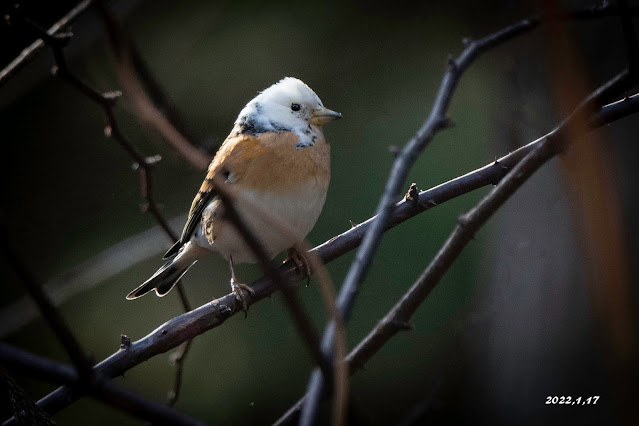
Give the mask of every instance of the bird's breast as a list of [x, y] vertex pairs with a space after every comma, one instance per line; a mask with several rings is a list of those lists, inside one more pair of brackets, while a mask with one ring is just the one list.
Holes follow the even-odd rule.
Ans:
[[247, 149], [247, 154], [251, 160], [238, 161], [236, 165], [231, 162], [227, 165], [237, 177], [237, 182], [241, 187], [281, 194], [289, 194], [296, 191], [295, 186], [304, 184], [309, 181], [323, 183], [327, 186], [330, 179], [330, 146], [322, 140], [312, 146], [302, 147], [297, 147], [298, 138], [295, 134], [288, 132], [283, 134], [269, 133], [256, 138], [260, 146], [252, 149]]
[[[225, 163], [234, 177], [231, 184], [236, 194], [234, 204], [243, 219], [272, 257], [305, 238], [316, 223], [324, 204], [330, 179], [330, 146], [322, 140], [312, 146], [296, 148], [297, 136], [272, 133], [264, 137], [274, 139], [255, 138], [259, 146], [246, 145], [240, 150], [236, 147]], [[227, 256], [231, 255], [236, 263], [257, 261], [231, 223], [224, 219], [221, 203], [217, 199], [208, 206], [202, 218], [202, 232], [198, 243]], [[241, 152], [241, 161], [233, 157]]]

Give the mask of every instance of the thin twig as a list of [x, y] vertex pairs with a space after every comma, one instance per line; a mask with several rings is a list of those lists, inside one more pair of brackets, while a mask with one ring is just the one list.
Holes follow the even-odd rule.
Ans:
[[[30, 62], [46, 45], [41, 39], [37, 39], [20, 53], [17, 57], [0, 72], [0, 88], [24, 66]], [[57, 34], [63, 30], [84, 12], [88, 9], [93, 0], [83, 0], [72, 9], [63, 17], [47, 30], [47, 34], [52, 36]]]
[[110, 48], [118, 65], [116, 71], [120, 82], [130, 98], [139, 118], [147, 122], [160, 132], [167, 141], [193, 166], [199, 170], [205, 170], [211, 161], [209, 156], [194, 146], [172, 123], [154, 104], [149, 98], [142, 87], [135, 71], [135, 59], [132, 53], [133, 48], [126, 33], [106, 6], [104, 1], [97, 1], [96, 6], [105, 28]]
[[[242, 306], [231, 293], [171, 319], [160, 326], [143, 338], [120, 350], [96, 365], [95, 369], [107, 377], [117, 377], [148, 359], [172, 349], [202, 333], [221, 325], [229, 318], [242, 311]], [[496, 184], [523, 158], [539, 144], [543, 137], [479, 169], [428, 190], [419, 193], [416, 200], [403, 200], [397, 204], [386, 230], [390, 229], [424, 211], [479, 188]], [[312, 253], [316, 253], [323, 263], [329, 263], [357, 247], [361, 242], [365, 233], [375, 218], [373, 217], [320, 245], [313, 249]], [[589, 119], [590, 128], [594, 129], [639, 112], [639, 93], [604, 107]], [[67, 387], [61, 387], [39, 401], [39, 405], [50, 413], [56, 413], [69, 405], [82, 396]], [[277, 289], [267, 278], [263, 277], [250, 284], [256, 294], [248, 301], [251, 305], [271, 295]], [[305, 273], [297, 270], [293, 262], [287, 262], [278, 269], [286, 282], [298, 282], [305, 279]], [[298, 410], [301, 405], [301, 400], [298, 404]]]
[[[89, 392], [93, 396], [120, 410], [124, 411], [143, 420], [150, 421], [155, 424], [196, 425], [202, 425], [203, 423], [163, 405], [122, 388], [111, 381], [97, 377]], [[77, 372], [71, 367], [0, 342], [0, 364], [19, 373], [36, 379], [48, 381], [58, 384], [66, 384], [76, 388], [80, 382]]]
[[18, 21], [25, 27], [41, 37], [45, 44], [49, 46], [53, 51], [56, 66], [52, 70], [53, 74], [67, 82], [74, 88], [100, 107], [103, 111], [106, 118], [105, 135], [115, 140], [127, 153], [133, 160], [140, 176], [140, 187], [141, 195], [145, 202], [143, 209], [151, 214], [168, 235], [174, 239], [175, 235], [161, 214], [153, 195], [151, 166], [159, 160], [158, 156], [145, 158], [122, 133], [115, 116], [114, 109], [116, 101], [122, 95], [119, 91], [100, 93], [86, 84], [70, 71], [63, 50], [72, 35], [50, 35], [36, 24], [19, 14], [9, 15], [11, 22]]
[[179, 348], [170, 355], [169, 358], [175, 367], [173, 388], [169, 391], [167, 399], [167, 405], [174, 406], [179, 399], [182, 387], [185, 361], [192, 345], [192, 340], [188, 340]]
[[[361, 245], [357, 252], [341, 287], [337, 302], [338, 308], [344, 321], [348, 321], [360, 286], [369, 270], [385, 229], [391, 217], [395, 204], [411, 168], [419, 156], [438, 132], [451, 126], [452, 122], [446, 116], [453, 94], [462, 75], [479, 55], [535, 28], [541, 23], [541, 16], [536, 16], [518, 22], [476, 41], [466, 40], [466, 49], [456, 58], [449, 58], [447, 70], [444, 75], [436, 98], [428, 118], [423, 125], [399, 153], [395, 160], [376, 211], [377, 218], [367, 232]], [[300, 422], [301, 426], [311, 426], [317, 421], [319, 404], [324, 390], [321, 376], [313, 372], [307, 387], [307, 398]], [[334, 325], [329, 324], [325, 330], [322, 342], [322, 349], [325, 355], [331, 356]], [[598, 13], [609, 13], [611, 5], [603, 5], [598, 8], [592, 8], [589, 16]], [[581, 17], [575, 13], [548, 17], [552, 19], [571, 19]]]
[[[53, 50], [56, 66], [53, 71], [55, 76], [63, 79], [102, 109], [106, 118], [105, 135], [116, 141], [128, 154], [134, 162], [140, 177], [140, 194], [145, 201], [142, 210], [149, 213], [163, 230], [172, 242], [176, 241], [178, 236], [172, 229], [160, 211], [153, 194], [152, 166], [160, 159], [159, 156], [144, 158], [122, 132], [116, 119], [114, 111], [116, 100], [121, 96], [121, 92], [100, 93], [86, 84], [70, 71], [63, 50], [71, 35], [57, 36], [50, 35], [33, 22], [19, 14], [15, 14], [9, 19], [16, 19], [28, 29], [40, 36], [45, 44]], [[173, 392], [170, 393], [168, 401], [170, 405], [174, 404], [179, 394], [184, 364], [190, 345], [186, 344], [173, 358], [176, 368]], [[181, 281], [176, 284], [180, 301], [185, 312], [191, 311], [191, 307]]]

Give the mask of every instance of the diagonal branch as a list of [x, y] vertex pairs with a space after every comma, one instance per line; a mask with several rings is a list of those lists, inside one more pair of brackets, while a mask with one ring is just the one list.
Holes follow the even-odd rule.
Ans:
[[[0, 88], [23, 67], [31, 61], [46, 45], [40, 37], [26, 48], [9, 64], [0, 72]], [[71, 24], [77, 18], [88, 9], [93, 0], [84, 0], [80, 2], [63, 17], [47, 30], [48, 35], [53, 36], [59, 33]]]
[[[232, 293], [171, 319], [144, 337], [119, 350], [95, 366], [95, 370], [109, 377], [116, 377], [154, 356], [168, 351], [204, 332], [222, 325], [228, 318], [242, 311], [242, 306], [236, 300]], [[476, 170], [418, 194], [416, 198], [401, 201], [396, 205], [386, 230], [390, 229], [421, 213], [445, 202], [485, 186], [497, 184], [510, 170], [539, 144], [542, 138], [522, 147], [498, 160]], [[356, 248], [361, 242], [365, 233], [375, 219], [374, 217], [316, 247], [313, 251], [324, 263], [328, 263]], [[589, 119], [589, 125], [591, 129], [599, 128], [620, 119], [639, 112], [639, 94], [638, 94], [604, 107]], [[41, 399], [38, 404], [49, 413], [56, 413], [80, 398], [82, 394], [68, 387], [63, 386]], [[277, 289], [268, 279], [262, 277], [250, 285], [256, 293], [248, 302], [253, 304], [271, 295]], [[296, 269], [292, 262], [288, 262], [278, 268], [285, 281], [298, 282], [306, 278], [304, 274]]]
[[[526, 147], [530, 147], [522, 160], [517, 163], [489, 194], [467, 213], [460, 216], [457, 225], [435, 257], [417, 280], [390, 311], [382, 318], [374, 328], [347, 356], [351, 374], [357, 371], [395, 335], [399, 332], [407, 329], [407, 325], [415, 312], [448, 270], [477, 232], [487, 221], [538, 168], [573, 141], [566, 138], [575, 135], [575, 129], [587, 130], [591, 128], [592, 120], [586, 120], [588, 111], [601, 99], [625, 84], [629, 75], [627, 71], [623, 71], [591, 94], [554, 130]], [[309, 394], [307, 393], [282, 416], [274, 424], [281, 425], [294, 423], [301, 414], [303, 416]], [[320, 400], [328, 394], [327, 389], [319, 396]]]
[[52, 303], [40, 285], [10, 245], [7, 237], [7, 233], [6, 229], [2, 229], [2, 251], [17, 274], [23, 283], [27, 291], [38, 306], [43, 316], [66, 351], [76, 369], [80, 380], [85, 386], [89, 386], [93, 380], [93, 375], [92, 364], [86, 356], [79, 343], [69, 328], [66, 322]]
[[526, 155], [489, 194], [467, 213], [459, 217], [457, 225], [443, 246], [429, 265], [409, 290], [391, 310], [347, 357], [353, 371], [361, 369], [369, 358], [374, 354], [395, 334], [402, 329], [397, 324], [406, 324], [417, 309], [468, 243], [472, 240], [475, 234], [487, 221], [534, 172], [552, 157], [563, 150], [570, 143], [578, 142], [566, 138], [575, 135], [567, 129], [571, 126], [585, 124], [583, 113], [593, 106], [594, 102], [623, 81], [628, 73], [623, 71], [584, 100], [571, 116], [551, 132], [536, 141], [534, 146]]

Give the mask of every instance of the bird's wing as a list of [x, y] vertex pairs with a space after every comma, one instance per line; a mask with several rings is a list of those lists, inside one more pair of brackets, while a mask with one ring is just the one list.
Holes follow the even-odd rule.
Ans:
[[188, 242], [200, 222], [205, 208], [216, 195], [214, 178], [219, 172], [228, 182], [240, 180], [250, 168], [250, 164], [256, 159], [268, 151], [267, 147], [262, 144], [258, 137], [252, 135], [237, 134], [227, 137], [209, 166], [206, 177], [192, 203], [188, 218], [180, 239], [166, 253], [164, 257], [169, 258], [175, 255], [184, 244]]

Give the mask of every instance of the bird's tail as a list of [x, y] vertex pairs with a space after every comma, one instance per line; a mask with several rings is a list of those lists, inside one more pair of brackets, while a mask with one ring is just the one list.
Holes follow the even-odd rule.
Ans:
[[130, 300], [138, 298], [155, 289], [157, 296], [162, 297], [169, 293], [179, 280], [197, 260], [190, 256], [187, 256], [184, 247], [176, 256], [171, 259], [163, 266], [151, 277], [146, 281], [127, 295], [125, 299]]

